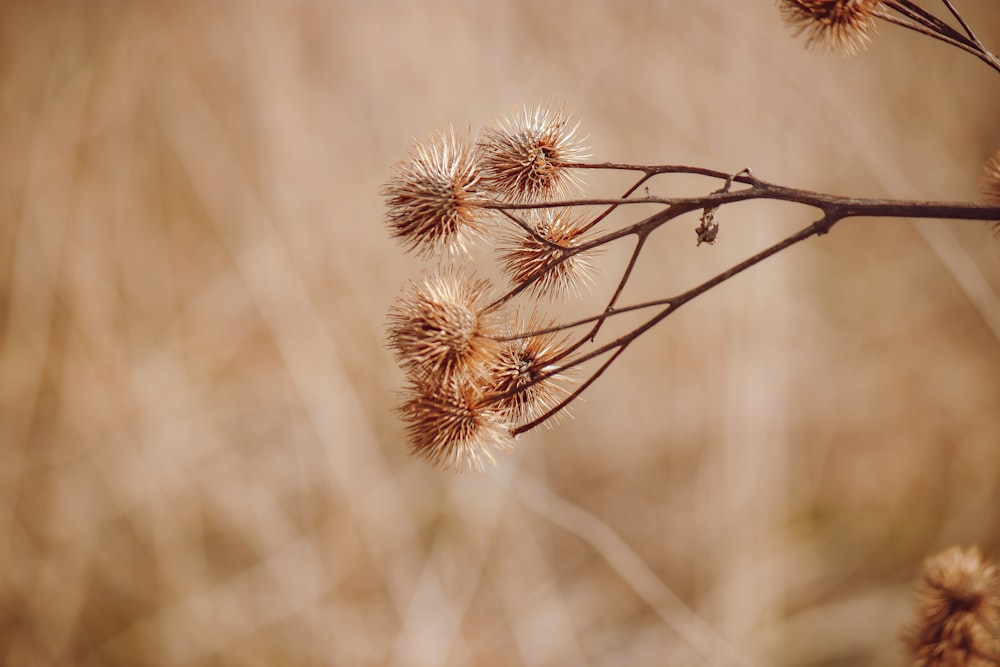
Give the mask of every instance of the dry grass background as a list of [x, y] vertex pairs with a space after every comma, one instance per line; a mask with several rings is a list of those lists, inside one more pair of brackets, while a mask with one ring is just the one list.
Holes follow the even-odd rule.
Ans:
[[[811, 55], [790, 38], [771, 1], [681, 0], [658, 2], [84, 2], [23, 0], [0, 7], [0, 663], [7, 665], [904, 665], [897, 637], [908, 618], [911, 579], [924, 555], [953, 542], [1000, 548], [1000, 247], [978, 223], [847, 222], [694, 302], [630, 349], [562, 426], [521, 437], [517, 453], [484, 477], [453, 476], [408, 457], [392, 408], [401, 376], [382, 347], [384, 312], [406, 279], [421, 268], [386, 238], [378, 189], [412, 137], [447, 123], [475, 127], [523, 102], [563, 99], [582, 116], [597, 159], [696, 164], [734, 171], [748, 165], [769, 181], [847, 194], [944, 199], [976, 198], [978, 164], [1000, 145], [998, 78], [969, 56], [887, 26], [869, 54], [849, 59]], [[807, 211], [749, 203], [723, 211], [719, 245], [695, 249], [691, 225], [664, 231], [645, 257], [632, 297], [675, 292], [809, 219]], [[959, 2], [988, 44], [1000, 47], [1000, 19], [991, 0]]]

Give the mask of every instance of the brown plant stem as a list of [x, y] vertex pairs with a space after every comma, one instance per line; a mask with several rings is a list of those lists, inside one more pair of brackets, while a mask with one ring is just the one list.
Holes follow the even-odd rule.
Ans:
[[812, 236], [825, 234], [840, 219], [824, 216], [812, 224], [689, 290], [669, 299], [664, 300], [665, 308], [632, 331], [592, 351], [578, 357], [535, 380], [541, 381], [552, 375], [567, 370], [608, 352], [614, 350], [613, 354], [584, 382], [556, 406], [532, 421], [513, 429], [511, 433], [515, 435], [531, 430], [556, 414], [574, 400], [601, 375], [610, 365], [631, 343], [686, 303], [744, 271], [772, 256]]
[[[656, 325], [683, 305], [733, 277], [770, 257], [808, 238], [827, 233], [835, 223], [851, 214], [845, 211], [824, 216], [812, 224], [689, 290], [673, 297], [617, 309], [612, 309], [594, 317], [528, 334], [533, 335], [574, 327], [592, 321], [601, 322], [611, 316], [644, 308], [665, 305], [664, 309], [630, 332], [568, 362], [536, 378], [533, 382], [539, 382], [609, 352], [614, 352], [592, 375], [556, 406], [532, 421], [511, 430], [514, 435], [531, 430], [553, 416], [582, 394], [634, 340]], [[580, 340], [589, 339], [589, 334]]]
[[[650, 204], [667, 204], [666, 208], [644, 219], [593, 239], [569, 250], [566, 257], [606, 244], [628, 235], [651, 232], [663, 224], [689, 211], [717, 207], [735, 202], [759, 199], [786, 201], [816, 208], [829, 215], [836, 214], [838, 218], [863, 216], [868, 217], [935, 218], [943, 219], [1000, 220], [1000, 206], [970, 202], [956, 202], [859, 198], [827, 194], [769, 183], [747, 173], [734, 175], [712, 170], [698, 170], [688, 167], [662, 167], [661, 169], [673, 169], [673, 173], [698, 173], [750, 185], [751, 187], [733, 191], [718, 191], [704, 196], [667, 198], [646, 197], [637, 199], [631, 198], [586, 199], [530, 204], [491, 203], [487, 207], [508, 210], [614, 204], [619, 205]], [[603, 168], [642, 168], [631, 165], [604, 166]]]
[[[593, 327], [550, 361], [549, 369], [519, 388], [487, 399], [487, 403], [494, 402], [607, 353], [612, 353], [586, 380], [557, 405], [532, 421], [512, 429], [514, 435], [530, 430], [555, 415], [588, 388], [633, 341], [686, 303], [766, 259], [808, 238], [825, 234], [840, 220], [852, 217], [923, 218], [982, 220], [1000, 220], [1000, 206], [968, 202], [916, 201], [848, 197], [777, 185], [758, 178], [747, 169], [733, 174], [710, 169], [680, 165], [635, 165], [622, 163], [577, 164], [577, 168], [640, 171], [644, 175], [620, 198], [594, 198], [529, 204], [493, 203], [488, 205], [511, 217], [511, 210], [600, 205], [609, 207], [602, 216], [619, 206], [639, 204], [660, 204], [666, 207], [643, 219], [566, 250], [565, 254], [551, 263], [549, 270], [575, 255], [632, 235], [638, 239], [610, 300], [602, 312], [590, 317], [539, 330], [500, 337], [496, 340], [513, 340], [568, 330], [593, 322]], [[675, 296], [622, 307], [616, 306], [649, 236], [659, 227], [686, 213], [754, 199], [785, 201], [818, 209], [823, 215], [815, 222], [696, 286]], [[654, 176], [672, 173], [695, 174], [726, 181], [723, 187], [707, 195], [692, 197], [630, 197], [639, 186]], [[613, 316], [652, 307], [662, 307], [659, 312], [628, 333], [563, 363], [589, 341], [593, 342], [604, 322]], [[543, 272], [538, 276], [521, 283], [488, 306], [487, 310], [496, 308], [529, 287]], [[749, 186], [738, 190], [729, 189], [733, 183]]]
[[988, 50], [976, 36], [957, 10], [948, 0], [943, 0], [946, 6], [959, 22], [966, 34], [961, 33], [926, 10], [908, 0], [893, 0], [885, 5], [899, 13], [900, 17], [888, 12], [877, 11], [878, 17], [888, 22], [938, 40], [964, 51], [978, 58], [996, 71], [1000, 73], [1000, 58]]
[[973, 43], [974, 43], [981, 48], [984, 48], [982, 43], [978, 38], [970, 26], [964, 19], [960, 13], [950, 0], [942, 0], [943, 3], [957, 21]]

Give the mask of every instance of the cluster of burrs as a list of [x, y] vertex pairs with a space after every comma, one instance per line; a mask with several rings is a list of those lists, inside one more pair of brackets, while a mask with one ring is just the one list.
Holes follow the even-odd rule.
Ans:
[[[416, 141], [406, 159], [395, 166], [383, 193], [387, 206], [386, 223], [409, 252], [438, 263], [408, 287], [389, 311], [388, 343], [408, 381], [399, 408], [413, 452], [438, 466], [463, 471], [482, 469], [496, 451], [511, 448], [514, 429], [536, 419], [553, 417], [562, 409], [570, 379], [562, 362], [574, 350], [539, 306], [541, 301], [572, 295], [591, 282], [595, 248], [582, 248], [595, 221], [566, 207], [546, 205], [579, 189], [581, 182], [571, 166], [586, 157], [575, 120], [559, 107], [528, 107], [496, 121], [473, 138], [448, 129]], [[502, 294], [488, 278], [477, 277], [467, 264], [471, 248], [478, 243], [488, 243], [495, 249], [501, 274], [509, 279], [509, 288]], [[516, 296], [531, 303], [526, 307], [512, 305]]]
[[[588, 164], [575, 118], [558, 106], [533, 106], [502, 117], [473, 137], [450, 130], [437, 132], [415, 142], [407, 158], [396, 165], [384, 190], [387, 226], [408, 251], [437, 264], [406, 289], [389, 312], [388, 343], [407, 379], [399, 407], [412, 451], [435, 465], [460, 471], [481, 470], [497, 451], [511, 448], [514, 436], [555, 418], [637, 338], [688, 301], [802, 240], [829, 232], [833, 225], [846, 217], [924, 217], [996, 221], [1000, 194], [1000, 151], [987, 161], [983, 171], [983, 189], [992, 206], [963, 202], [909, 202], [847, 198], [767, 183], [745, 169], [734, 174], [681, 165]], [[822, 214], [812, 224], [683, 293], [621, 308], [616, 305], [650, 233], [685, 213], [700, 212], [696, 243], [716, 243], [719, 227], [715, 214], [722, 205], [753, 199], [772, 199], [808, 206]], [[1000, 61], [983, 45], [949, 0], [943, 0], [958, 28], [909, 0], [776, 0], [786, 22], [807, 36], [807, 45], [854, 53], [865, 47], [880, 20], [928, 35], [973, 54], [1000, 72]], [[546, 315], [543, 303], [578, 294], [591, 283], [596, 255], [607, 245], [630, 236], [635, 238], [634, 250], [611, 298], [597, 316], [560, 324]], [[654, 177], [681, 173], [711, 178], [723, 186], [702, 196], [665, 198], [638, 191]], [[634, 173], [638, 177], [620, 198], [574, 199], [582, 186], [579, 174], [587, 168]], [[623, 336], [584, 351], [608, 317], [646, 309], [656, 309], [648, 319]], [[509, 284], [500, 288], [471, 269], [471, 251], [475, 245], [488, 244], [496, 254], [498, 272]], [[660, 211], [610, 231], [598, 232], [597, 227], [617, 208], [637, 204], [658, 204]], [[572, 378], [573, 370], [601, 355], [608, 358], [583, 380]], [[590, 329], [572, 339], [564, 333], [589, 323]]]

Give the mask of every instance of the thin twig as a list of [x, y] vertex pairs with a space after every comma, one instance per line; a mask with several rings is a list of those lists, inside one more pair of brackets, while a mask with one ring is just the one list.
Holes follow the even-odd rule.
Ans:
[[[621, 204], [615, 203], [610, 206], [604, 211], [596, 217], [582, 229], [581, 233], [585, 233], [601, 222], [603, 220]], [[622, 199], [626, 200], [643, 184], [655, 175], [647, 172], [639, 179], [622, 195]]]
[[974, 42], [949, 26], [944, 26], [948, 29], [944, 31], [937, 30], [934, 24], [930, 25], [914, 17], [912, 13], [900, 9], [899, 3], [894, 2], [889, 5], [908, 18], [902, 18], [886, 12], [877, 12], [878, 16], [888, 22], [935, 39], [964, 51], [978, 58], [996, 71], [1000, 73], [1000, 58], [984, 48], [980, 43]]
[[633, 330], [598, 348], [572, 360], [535, 379], [531, 384], [542, 381], [558, 373], [563, 372], [604, 354], [613, 351], [612, 355], [580, 386], [554, 407], [535, 419], [512, 430], [512, 434], [516, 435], [531, 430], [556, 414], [574, 400], [599, 377], [605, 372], [610, 365], [631, 343], [686, 303], [744, 271], [785, 249], [812, 236], [824, 234], [841, 218], [825, 216], [812, 224], [689, 290], [666, 301], [668, 306]]
[[[605, 308], [605, 313], [613, 309], [621, 295], [635, 267], [639, 256], [648, 237], [648, 232], [642, 231], [637, 233], [637, 241], [626, 267], [613, 294]], [[605, 320], [603, 318], [598, 320], [593, 328], [585, 338], [593, 342], [602, 325]]]
[[[599, 325], [612, 316], [658, 305], [666, 307], [632, 331], [552, 369], [522, 386], [521, 390], [612, 351], [612, 358], [605, 362], [580, 386], [553, 408], [537, 418], [512, 430], [515, 435], [530, 430], [558, 413], [590, 386], [631, 343], [684, 304], [768, 258], [809, 237], [827, 233], [837, 221], [851, 217], [894, 217], [972, 219], [985, 220], [1000, 219], [1000, 206], [952, 202], [916, 202], [849, 198], [804, 191], [766, 183], [754, 177], [755, 187], [733, 193], [717, 193], [708, 197], [722, 197], [728, 195], [789, 200], [824, 210], [824, 216], [810, 225], [687, 291], [673, 297], [619, 309], [609, 309], [597, 316], [558, 327], [537, 331], [533, 335], [572, 328], [593, 320]], [[676, 205], [618, 232], [649, 234], [659, 226], [679, 214]], [[572, 352], [593, 336], [584, 335], [572, 348]], [[690, 210], [702, 207], [688, 204], [681, 207]]]
[[936, 16], [919, 5], [908, 0], [894, 0], [886, 4], [890, 7], [894, 9], [908, 18], [925, 26], [936, 33], [957, 40], [966, 40], [965, 36]]
[[961, 26], [971, 40], [980, 48], [985, 51], [985, 48], [968, 23], [964, 19], [958, 10], [954, 6], [950, 0], [942, 0], [943, 3]]

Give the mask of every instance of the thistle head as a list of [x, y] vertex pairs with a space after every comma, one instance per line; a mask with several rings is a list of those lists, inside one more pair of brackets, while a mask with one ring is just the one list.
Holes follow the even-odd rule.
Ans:
[[964, 548], [953, 546], [925, 560], [917, 585], [918, 597], [915, 607], [916, 621], [909, 634], [908, 645], [917, 665], [930, 667], [958, 665], [977, 666], [996, 665], [1000, 652], [1000, 576], [995, 565], [986, 562], [977, 547]]
[[523, 108], [515, 114], [501, 116], [493, 127], [484, 129], [478, 143], [481, 154], [482, 185], [502, 200], [515, 203], [528, 203], [548, 200], [563, 193], [568, 187], [579, 186], [579, 182], [570, 165], [586, 158], [586, 150], [577, 134], [579, 123], [561, 108], [536, 106]]
[[793, 27], [796, 36], [802, 33], [806, 33], [806, 47], [829, 51], [842, 51], [847, 54], [852, 55], [865, 49], [870, 41], [870, 34], [874, 31], [882, 4], [881, 0], [779, 0], [779, 7], [784, 21]]
[[458, 137], [453, 130], [433, 134], [421, 141], [415, 142], [408, 157], [396, 165], [382, 192], [387, 206], [386, 220], [393, 236], [401, 240], [408, 250], [422, 256], [430, 256], [444, 249], [453, 254], [465, 254], [471, 243], [488, 233], [490, 210], [483, 207], [486, 197], [479, 187], [480, 173], [476, 159], [476, 150], [470, 141]]
[[[981, 179], [981, 187], [984, 194], [989, 202], [995, 205], [1000, 205], [1000, 151], [996, 151], [983, 165]], [[1000, 235], [1000, 220], [991, 223], [995, 234]]]
[[533, 280], [527, 290], [535, 296], [562, 297], [572, 294], [579, 294], [580, 288], [592, 285], [596, 267], [594, 261], [600, 249], [573, 252], [586, 241], [586, 233], [589, 220], [564, 209], [545, 208], [528, 212], [525, 219], [533, 234], [519, 227], [504, 236], [499, 248], [501, 269], [514, 285], [520, 285]]
[[404, 422], [411, 452], [435, 466], [459, 472], [481, 472], [487, 464], [495, 464], [494, 452], [509, 450], [513, 445], [512, 437], [501, 413], [493, 406], [483, 401], [483, 393], [475, 383], [450, 380], [433, 386], [415, 383], [406, 391], [399, 412]]
[[[566, 340], [557, 340], [557, 332], [548, 332], [501, 342], [489, 367], [489, 395], [502, 397], [492, 403], [510, 423], [521, 425], [534, 420], [557, 406], [569, 394], [563, 386], [570, 380], [565, 374], [557, 371], [555, 364], [562, 358], [567, 347]], [[554, 322], [543, 320], [533, 315], [523, 324], [519, 316], [507, 327], [509, 337], [512, 333], [542, 331], [553, 326]]]
[[983, 165], [981, 179], [981, 184], [983, 192], [991, 203], [1000, 204], [1000, 151], [996, 151]]
[[473, 279], [454, 270], [446, 270], [431, 275], [425, 274], [421, 284], [413, 283], [389, 311], [389, 346], [394, 352], [400, 366], [411, 380], [423, 384], [439, 384], [459, 378], [473, 378], [482, 374], [484, 363], [492, 354], [495, 344], [490, 335], [494, 330], [494, 318], [483, 312], [483, 303], [490, 291], [490, 281]]

